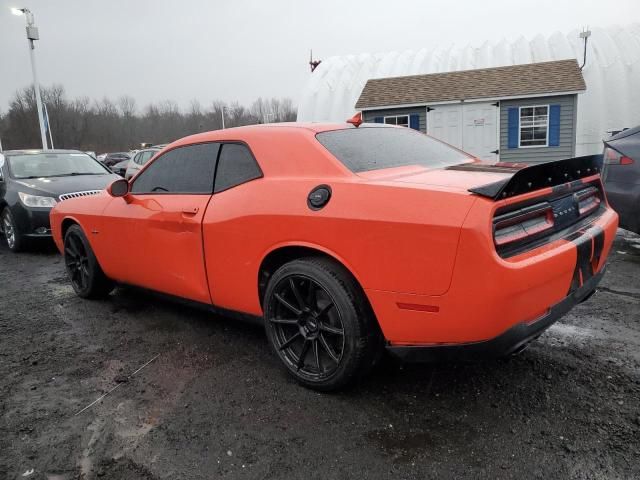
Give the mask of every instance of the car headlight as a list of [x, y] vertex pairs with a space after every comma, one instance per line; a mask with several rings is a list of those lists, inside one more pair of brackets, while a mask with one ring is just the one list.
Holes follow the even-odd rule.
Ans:
[[54, 207], [57, 202], [55, 198], [42, 196], [32, 195], [22, 192], [18, 192], [19, 197], [23, 204], [28, 207]]

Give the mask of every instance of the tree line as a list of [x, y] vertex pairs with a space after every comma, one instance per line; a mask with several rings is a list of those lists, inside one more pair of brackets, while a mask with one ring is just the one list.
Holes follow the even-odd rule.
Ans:
[[[55, 148], [76, 149], [101, 153], [127, 150], [139, 147], [142, 142], [156, 144], [167, 143], [190, 134], [207, 131], [221, 129], [224, 115], [224, 124], [226, 128], [251, 124], [296, 121], [296, 110], [291, 99], [267, 99], [259, 98], [247, 108], [237, 102], [227, 103], [215, 100], [205, 107], [194, 99], [186, 109], [180, 109], [176, 102], [169, 100], [150, 104], [139, 110], [134, 98], [126, 95], [114, 100], [107, 98], [93, 102], [89, 97], [67, 98], [64, 88], [58, 84], [47, 88], [41, 88], [41, 97], [48, 110], [49, 124]], [[41, 148], [41, 141], [34, 90], [32, 85], [16, 92], [10, 102], [8, 111], [3, 114], [0, 110], [0, 139], [3, 149]]]

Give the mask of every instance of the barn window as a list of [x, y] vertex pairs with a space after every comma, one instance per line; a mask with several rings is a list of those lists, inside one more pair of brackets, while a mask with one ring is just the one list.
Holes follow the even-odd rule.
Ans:
[[384, 119], [384, 123], [387, 124], [400, 126], [409, 127], [409, 115], [400, 115], [396, 116], [385, 116]]
[[549, 143], [549, 105], [539, 105], [537, 106], [521, 106], [519, 112], [519, 147], [546, 147]]

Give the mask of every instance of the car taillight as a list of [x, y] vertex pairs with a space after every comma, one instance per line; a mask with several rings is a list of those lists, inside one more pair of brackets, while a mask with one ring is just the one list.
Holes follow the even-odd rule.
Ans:
[[498, 247], [522, 240], [539, 234], [548, 230], [552, 230], [554, 225], [554, 220], [553, 209], [549, 203], [544, 202], [496, 217], [494, 223], [494, 238], [495, 242]]
[[634, 163], [633, 159], [627, 156], [621, 154], [615, 150], [607, 146], [604, 151], [603, 158], [604, 156], [604, 163], [607, 165], [630, 165]]
[[601, 201], [600, 195], [598, 189], [591, 187], [584, 190], [582, 190], [574, 194], [578, 204], [579, 216], [587, 215], [600, 207]]

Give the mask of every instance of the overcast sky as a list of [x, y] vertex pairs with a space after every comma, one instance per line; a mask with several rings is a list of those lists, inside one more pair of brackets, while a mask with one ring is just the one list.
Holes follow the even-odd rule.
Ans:
[[31, 83], [31, 72], [24, 28], [24, 18], [13, 16], [9, 7], [28, 7], [34, 12], [41, 39], [35, 47], [41, 85], [62, 84], [70, 97], [85, 95], [95, 99], [131, 94], [140, 108], [149, 102], [170, 99], [185, 107], [195, 98], [205, 105], [215, 99], [248, 103], [259, 97], [291, 97], [296, 103], [309, 75], [308, 60], [310, 47], [318, 58], [355, 53], [417, 49], [434, 45], [480, 45], [486, 40], [492, 41], [568, 31], [586, 25], [606, 26], [640, 21], [640, 0], [459, 0], [455, 1], [385, 0], [233, 0], [174, 0], [23, 0], [0, 0], [0, 111], [5, 110], [14, 91]]

